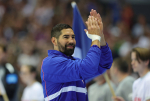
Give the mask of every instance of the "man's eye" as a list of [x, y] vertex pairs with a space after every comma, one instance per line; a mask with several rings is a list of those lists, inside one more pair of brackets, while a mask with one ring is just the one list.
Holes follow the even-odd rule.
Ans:
[[71, 37], [74, 39], [75, 37], [76, 36]]
[[67, 38], [70, 38], [65, 36], [64, 38], [69, 39]]

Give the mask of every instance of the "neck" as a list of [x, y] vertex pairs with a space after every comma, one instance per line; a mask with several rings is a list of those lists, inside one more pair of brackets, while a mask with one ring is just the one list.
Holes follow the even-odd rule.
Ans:
[[123, 80], [128, 76], [128, 73], [119, 73], [118, 78], [118, 83], [119, 83]]
[[142, 77], [146, 75], [149, 71], [148, 67], [147, 66], [144, 70], [139, 72], [140, 77]]
[[54, 50], [60, 51], [57, 49], [59, 48], [54, 46]]
[[28, 82], [28, 86], [34, 85], [33, 84], [37, 81], [34, 80], [32, 81], [29, 83]]

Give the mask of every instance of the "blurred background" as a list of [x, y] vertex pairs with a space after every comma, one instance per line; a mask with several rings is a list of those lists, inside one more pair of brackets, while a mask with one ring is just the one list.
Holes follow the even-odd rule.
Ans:
[[[7, 62], [11, 64], [14, 68], [18, 77], [18, 82], [17, 80], [18, 87], [16, 87], [17, 90], [15, 96], [15, 101], [20, 101], [24, 87], [27, 86], [21, 80], [19, 76], [20, 69], [23, 64], [35, 66], [39, 76], [40, 74], [40, 70], [43, 57], [44, 59], [47, 55], [47, 50], [53, 49], [53, 46], [51, 42], [51, 34], [50, 34], [52, 27], [59, 23], [64, 23], [68, 24], [72, 26], [73, 18], [73, 10], [71, 6], [71, 3], [73, 0], [0, 0], [0, 44], [4, 45], [7, 49], [5, 57]], [[128, 62], [130, 69], [131, 74], [132, 70], [130, 64], [130, 53], [131, 49], [135, 47], [139, 47], [150, 48], [150, 11], [149, 13], [150, 7], [150, 0], [75, 0], [77, 4], [80, 12], [85, 23], [86, 19], [87, 20], [89, 13], [91, 9], [95, 9], [101, 16], [103, 21], [105, 38], [111, 49], [112, 50], [113, 58], [121, 57], [125, 58]]]

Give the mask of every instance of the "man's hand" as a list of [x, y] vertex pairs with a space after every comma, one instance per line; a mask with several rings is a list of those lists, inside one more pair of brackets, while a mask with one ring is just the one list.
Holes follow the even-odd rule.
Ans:
[[92, 9], [90, 13], [90, 15], [97, 19], [97, 22], [99, 26], [101, 31], [100, 34], [103, 34], [103, 25], [102, 20], [100, 14], [96, 12], [97, 11]]
[[88, 29], [88, 30], [85, 29], [85, 33], [86, 32], [88, 31], [89, 34], [96, 35], [100, 35], [98, 36], [102, 35], [100, 33], [101, 31], [97, 22], [97, 19], [92, 16], [89, 16], [88, 21], [86, 21], [86, 22]]
[[[86, 21], [87, 27], [88, 27], [88, 30], [87, 29], [85, 29], [85, 32], [87, 32], [88, 31], [89, 34], [90, 34], [90, 36], [88, 36], [90, 39], [92, 39], [92, 45], [97, 45], [98, 47], [100, 47], [100, 41], [99, 41], [100, 40], [100, 36], [101, 35], [100, 32], [102, 31], [100, 30], [99, 25], [98, 26], [97, 19], [92, 16], [89, 16], [88, 21]], [[95, 40], [96, 39], [96, 40]], [[98, 39], [99, 39], [99, 40]]]
[[95, 12], [97, 11], [92, 9], [90, 13], [90, 15], [97, 19], [97, 22], [100, 28], [101, 32], [100, 31], [101, 36], [100, 34], [101, 38], [101, 46], [105, 46], [106, 44], [106, 43], [103, 32], [103, 26], [102, 19], [99, 13]]

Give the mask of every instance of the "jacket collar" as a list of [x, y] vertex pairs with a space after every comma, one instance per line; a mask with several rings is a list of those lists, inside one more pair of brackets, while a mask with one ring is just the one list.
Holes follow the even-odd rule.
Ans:
[[73, 57], [71, 56], [67, 56], [63, 53], [59, 51], [55, 50], [48, 50], [48, 56], [55, 55], [62, 56], [68, 58], [72, 58], [73, 60]]

